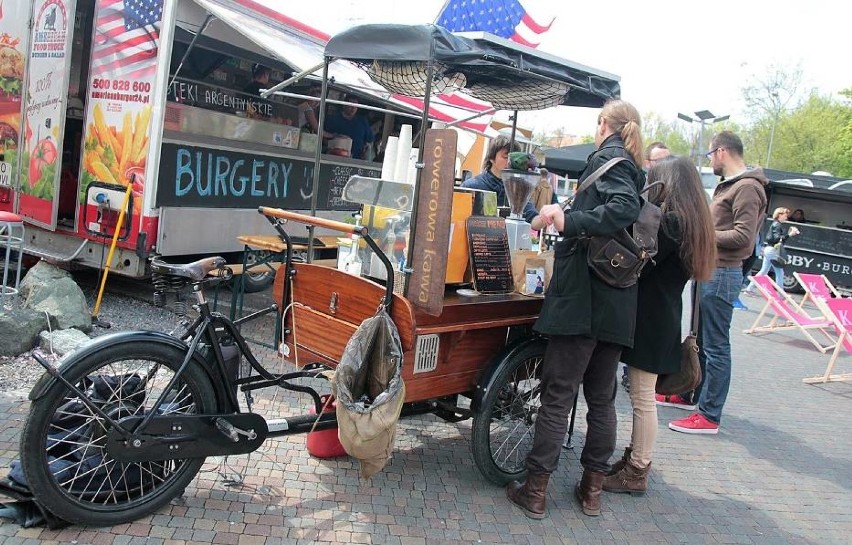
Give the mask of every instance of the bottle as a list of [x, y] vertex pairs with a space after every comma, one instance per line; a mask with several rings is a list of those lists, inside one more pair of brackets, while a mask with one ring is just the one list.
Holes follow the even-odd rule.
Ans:
[[[349, 253], [344, 262], [344, 271], [352, 275], [360, 276], [362, 269], [362, 261], [359, 254], [359, 246], [360, 236], [353, 234], [351, 237], [351, 244]], [[355, 214], [355, 226], [360, 227], [361, 214]]]

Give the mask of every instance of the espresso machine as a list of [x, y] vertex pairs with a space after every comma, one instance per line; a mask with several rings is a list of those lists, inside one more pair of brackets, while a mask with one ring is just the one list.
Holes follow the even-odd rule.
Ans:
[[536, 171], [508, 169], [501, 170], [501, 176], [510, 210], [510, 216], [505, 220], [510, 250], [530, 250], [532, 246], [530, 234], [531, 226], [523, 218], [523, 210], [539, 180], [540, 174]]

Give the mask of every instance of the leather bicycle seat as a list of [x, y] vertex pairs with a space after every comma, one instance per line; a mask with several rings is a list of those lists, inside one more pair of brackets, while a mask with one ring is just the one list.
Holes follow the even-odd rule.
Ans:
[[226, 260], [218, 256], [201, 259], [191, 263], [185, 264], [169, 264], [157, 258], [152, 260], [151, 267], [152, 272], [160, 274], [177, 276], [187, 278], [193, 281], [202, 281], [211, 271], [222, 268], [226, 265]]

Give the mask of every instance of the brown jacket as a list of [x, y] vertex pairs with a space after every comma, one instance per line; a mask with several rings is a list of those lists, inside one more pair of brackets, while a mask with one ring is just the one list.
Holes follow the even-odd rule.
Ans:
[[765, 188], [769, 181], [760, 168], [745, 171], [738, 176], [723, 181], [716, 187], [710, 206], [715, 228], [717, 248], [717, 267], [740, 267], [743, 261], [754, 252], [756, 238], [765, 216], [767, 208], [767, 198]]

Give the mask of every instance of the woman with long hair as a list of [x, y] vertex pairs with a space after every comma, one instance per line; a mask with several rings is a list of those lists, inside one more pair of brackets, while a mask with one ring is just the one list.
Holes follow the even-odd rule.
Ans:
[[595, 134], [596, 149], [590, 156], [579, 183], [614, 157], [624, 158], [576, 197], [571, 208], [564, 211], [559, 205], [544, 205], [536, 222], [554, 226], [564, 239], [554, 244], [554, 271], [535, 330], [550, 338], [542, 363], [540, 398], [541, 406], [536, 416], [533, 445], [526, 459], [528, 474], [525, 482], [512, 481], [507, 487], [507, 497], [529, 517], [539, 519], [545, 517], [545, 498], [550, 475], [556, 470], [573, 402], [581, 381], [588, 408], [588, 430], [581, 458], [583, 477], [574, 490], [586, 516], [600, 515], [600, 491], [616, 441], [615, 388], [616, 371], [622, 349], [632, 345], [636, 313], [637, 287], [617, 288], [604, 283], [589, 268], [587, 262], [588, 237], [614, 234], [636, 222], [640, 209], [639, 191], [644, 184], [642, 169], [643, 153], [639, 113], [630, 103], [617, 100], [606, 103], [599, 116]]
[[658, 425], [655, 397], [655, 387], [658, 374], [670, 374], [679, 370], [681, 359], [681, 345], [682, 293], [688, 280], [705, 281], [710, 279], [715, 268], [716, 250], [714, 226], [699, 175], [693, 163], [686, 157], [670, 157], [655, 163], [648, 172], [648, 183], [663, 182], [650, 188], [646, 198], [661, 208], [663, 214], [658, 233], [658, 252], [652, 263], [643, 270], [638, 286], [637, 322], [633, 347], [622, 354], [622, 360], [627, 364], [630, 387], [629, 393], [633, 409], [633, 422], [631, 444], [603, 482], [603, 489], [612, 492], [643, 493], [646, 489]]

